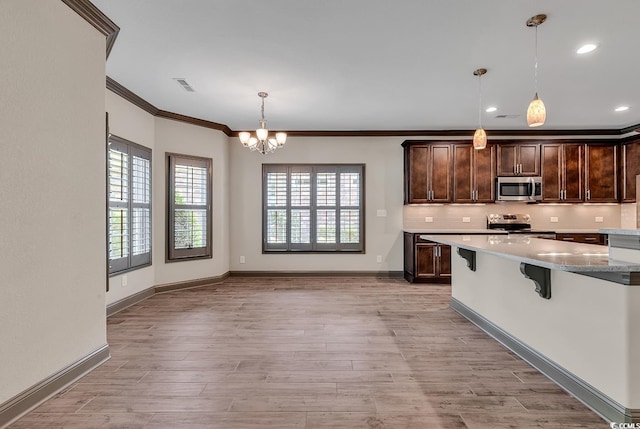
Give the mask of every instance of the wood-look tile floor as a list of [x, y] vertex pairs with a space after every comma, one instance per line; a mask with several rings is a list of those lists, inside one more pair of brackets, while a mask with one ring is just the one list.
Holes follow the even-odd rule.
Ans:
[[607, 428], [608, 424], [564, 391], [449, 308], [450, 287], [441, 285], [410, 285], [403, 281], [366, 278], [228, 278], [223, 284], [156, 295], [108, 319], [108, 336], [112, 359], [13, 424], [11, 428], [222, 428], [226, 429], [361, 428], [373, 429], [440, 428]]

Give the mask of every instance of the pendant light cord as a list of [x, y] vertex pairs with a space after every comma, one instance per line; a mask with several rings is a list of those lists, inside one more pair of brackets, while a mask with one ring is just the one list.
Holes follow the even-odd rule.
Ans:
[[534, 87], [536, 96], [537, 96], [538, 82], [537, 73], [538, 75], [538, 38], [537, 33], [539, 24], [535, 26], [535, 53], [534, 74]]
[[478, 111], [479, 125], [481, 129], [482, 127], [482, 118], [481, 120], [482, 114], [481, 115], [482, 105], [482, 91], [481, 82], [482, 74], [478, 74], [478, 78], [479, 96]]

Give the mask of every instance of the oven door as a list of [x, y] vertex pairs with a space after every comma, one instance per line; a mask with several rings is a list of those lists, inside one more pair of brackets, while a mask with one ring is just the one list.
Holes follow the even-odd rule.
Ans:
[[541, 180], [537, 177], [498, 177], [496, 193], [499, 201], [537, 201], [541, 199]]

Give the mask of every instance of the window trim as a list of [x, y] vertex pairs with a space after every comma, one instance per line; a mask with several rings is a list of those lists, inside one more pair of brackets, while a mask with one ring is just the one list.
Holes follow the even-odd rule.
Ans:
[[[212, 171], [213, 163], [212, 158], [201, 157], [190, 155], [166, 152], [166, 217], [165, 262], [169, 263], [176, 262], [203, 259], [213, 259], [212, 232], [213, 228], [212, 221]], [[206, 244], [205, 248], [187, 249], [176, 249], [172, 247], [174, 236], [174, 231], [173, 227], [174, 223], [174, 211], [175, 197], [173, 169], [175, 162], [180, 160], [203, 166], [207, 169], [207, 209], [206, 217], [207, 221]]]
[[[153, 218], [152, 214], [153, 192], [153, 153], [152, 149], [146, 147], [113, 134], [108, 134], [106, 155], [107, 159], [106, 178], [107, 178], [106, 189], [107, 249], [106, 248], [107, 270], [108, 277], [112, 277], [143, 268], [151, 266], [153, 261]], [[129, 179], [128, 184], [129, 200], [126, 205], [128, 213], [129, 243], [129, 252], [125, 266], [116, 270], [111, 271], [112, 263], [110, 256], [110, 245], [109, 224], [110, 210], [112, 206], [110, 199], [109, 153], [113, 145], [122, 149], [126, 148], [128, 156], [128, 175]], [[133, 255], [133, 236], [132, 232], [133, 212], [134, 204], [132, 200], [133, 196], [133, 173], [132, 175], [133, 164], [132, 159], [134, 155], [149, 160], [149, 248], [148, 257], [140, 255]], [[136, 264], [133, 259], [142, 260]]]
[[[366, 171], [365, 164], [347, 163], [343, 164], [327, 163], [320, 164], [262, 164], [262, 254], [269, 254], [366, 254], [366, 236], [365, 223], [366, 212], [365, 207]], [[360, 243], [337, 243], [328, 245], [316, 242], [315, 216], [317, 208], [316, 201], [316, 173], [336, 171], [338, 177], [336, 186], [339, 190], [339, 177], [341, 172], [358, 172], [360, 176], [360, 220], [359, 225]], [[292, 169], [296, 172], [302, 171], [306, 169], [311, 173], [311, 196], [312, 200], [310, 204], [311, 218], [311, 242], [309, 246], [302, 246], [296, 243], [291, 243], [290, 213], [292, 209], [291, 202], [291, 192], [289, 188], [289, 180]], [[287, 172], [287, 199], [286, 210], [288, 214], [287, 231], [287, 242], [283, 244], [275, 244], [267, 245], [267, 224], [268, 220], [267, 191], [267, 173]], [[336, 194], [336, 238], [339, 239], [339, 229], [340, 215], [339, 194]]]

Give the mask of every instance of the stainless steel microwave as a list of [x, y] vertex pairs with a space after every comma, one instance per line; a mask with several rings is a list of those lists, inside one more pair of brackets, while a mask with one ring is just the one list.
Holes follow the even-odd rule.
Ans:
[[498, 201], [519, 201], [532, 202], [542, 200], [542, 182], [541, 177], [498, 177], [496, 184], [496, 193]]

